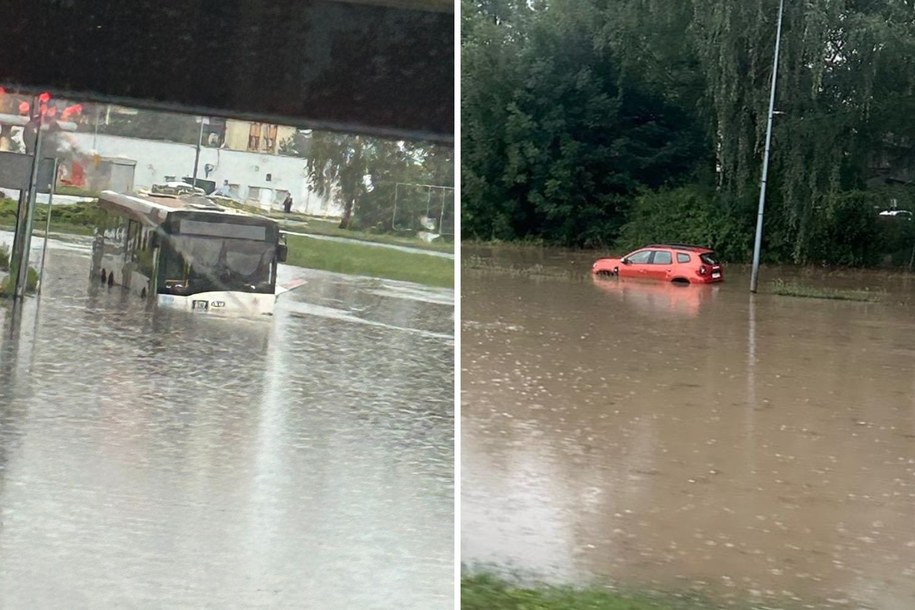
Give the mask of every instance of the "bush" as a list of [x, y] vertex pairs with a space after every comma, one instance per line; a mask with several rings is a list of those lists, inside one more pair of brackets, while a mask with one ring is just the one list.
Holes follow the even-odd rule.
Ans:
[[[38, 272], [32, 267], [28, 267], [27, 278], [25, 290], [26, 293], [34, 293], [37, 289], [39, 277]], [[0, 283], [0, 297], [7, 297], [12, 296], [12, 292], [13, 288], [11, 284], [11, 278], [6, 276]]]
[[686, 243], [714, 248], [725, 260], [736, 261], [745, 260], [750, 237], [744, 225], [733, 218], [711, 190], [697, 186], [685, 186], [676, 189], [647, 192], [637, 198], [632, 208], [629, 220], [623, 227], [621, 236], [617, 243], [619, 247], [629, 250], [651, 243]]
[[915, 255], [915, 221], [900, 217], [878, 217], [877, 222], [882, 244], [883, 262], [896, 266], [911, 266]]
[[807, 241], [809, 261], [830, 265], [851, 266], [864, 266], [876, 264], [885, 248], [887, 236], [881, 231], [875, 209], [881, 200], [877, 194], [862, 191], [848, 191], [833, 195], [825, 200], [823, 206], [816, 211], [810, 237]]

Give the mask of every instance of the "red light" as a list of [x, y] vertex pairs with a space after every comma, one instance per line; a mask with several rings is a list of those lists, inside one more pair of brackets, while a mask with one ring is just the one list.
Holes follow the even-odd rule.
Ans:
[[30, 104], [27, 102], [21, 102], [18, 107], [19, 113], [22, 114], [28, 114], [30, 109]]
[[72, 116], [81, 114], [82, 110], [82, 104], [75, 104], [65, 108], [61, 114], [61, 118], [65, 120], [70, 118]]
[[49, 101], [52, 95], [48, 92], [44, 92], [39, 95], [39, 101], [43, 103], [45, 103]]

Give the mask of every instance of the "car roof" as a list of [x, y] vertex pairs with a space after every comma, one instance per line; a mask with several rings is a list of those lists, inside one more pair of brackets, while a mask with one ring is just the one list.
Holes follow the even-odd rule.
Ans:
[[704, 253], [713, 252], [713, 250], [707, 247], [703, 246], [684, 244], [651, 244], [643, 247], [644, 248], [667, 248], [676, 250], [680, 250]]

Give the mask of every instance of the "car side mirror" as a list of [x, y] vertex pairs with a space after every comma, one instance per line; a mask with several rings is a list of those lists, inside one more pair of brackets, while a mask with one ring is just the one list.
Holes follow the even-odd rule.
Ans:
[[277, 262], [286, 262], [288, 253], [288, 246], [284, 244], [278, 244], [276, 252], [277, 256]]
[[631, 264], [631, 261], [627, 258], [623, 258], [622, 260], [621, 258], [621, 263], [625, 264], [626, 265]]

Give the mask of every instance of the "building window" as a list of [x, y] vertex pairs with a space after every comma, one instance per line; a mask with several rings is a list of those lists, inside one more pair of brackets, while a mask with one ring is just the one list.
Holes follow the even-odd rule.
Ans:
[[260, 150], [260, 145], [261, 123], [252, 122], [249, 128], [248, 151], [256, 151]]
[[276, 140], [278, 129], [278, 125], [264, 125], [263, 129], [264, 137], [264, 146], [266, 151], [271, 152], [275, 152]]

